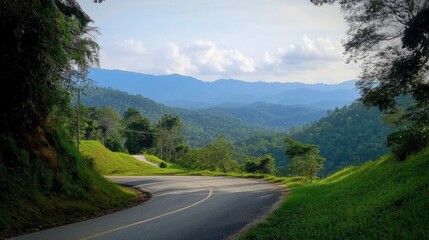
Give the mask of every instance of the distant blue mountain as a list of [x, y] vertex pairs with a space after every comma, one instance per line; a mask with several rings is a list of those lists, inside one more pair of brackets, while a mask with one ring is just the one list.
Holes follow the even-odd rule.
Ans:
[[226, 108], [228, 103], [232, 105], [248, 104], [262, 101], [264, 102], [285, 105], [308, 105], [322, 109], [329, 109], [349, 104], [360, 96], [354, 88], [354, 80], [345, 82], [338, 84], [321, 84], [287, 83], [247, 82], [236, 80], [227, 80], [223, 79], [212, 82], [206, 82], [190, 77], [175, 74], [157, 76], [117, 70], [94, 69], [90, 72], [89, 77], [94, 80], [101, 86], [125, 91], [132, 94], [140, 94], [156, 101], [173, 107], [192, 108], [209, 108], [221, 105]]

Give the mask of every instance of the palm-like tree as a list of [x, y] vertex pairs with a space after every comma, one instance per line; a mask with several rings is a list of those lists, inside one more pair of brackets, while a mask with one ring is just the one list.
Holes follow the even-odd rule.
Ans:
[[[70, 59], [69, 68], [67, 71], [66, 75], [69, 81], [66, 81], [69, 89], [77, 92], [77, 146], [79, 149], [80, 135], [80, 98], [81, 92], [92, 85], [92, 81], [87, 77], [90, 67], [95, 66], [99, 66], [99, 52], [100, 48], [96, 40], [96, 36], [100, 34], [98, 28], [89, 25], [93, 22], [91, 18], [82, 11], [78, 3], [74, 0], [56, 0], [60, 2], [59, 6], [63, 8], [62, 12], [70, 12], [75, 14], [71, 16], [75, 23], [72, 27], [71, 39], [69, 49]], [[83, 13], [75, 15], [76, 11]]]

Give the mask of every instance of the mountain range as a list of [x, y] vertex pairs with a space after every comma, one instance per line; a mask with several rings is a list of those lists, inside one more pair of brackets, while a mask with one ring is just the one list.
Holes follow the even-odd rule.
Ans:
[[237, 80], [227, 79], [229, 80], [222, 79], [211, 82], [205, 82], [192, 77], [184, 76], [176, 74], [158, 76], [118, 70], [92, 69], [88, 76], [95, 81], [99, 86], [121, 90], [133, 94], [140, 94], [148, 98], [171, 107], [176, 107], [192, 109], [238, 106], [246, 104], [261, 102], [271, 103], [281, 105], [305, 105], [323, 110], [331, 109], [349, 104], [358, 98], [360, 94], [354, 89], [355, 81], [352, 80], [337, 84], [308, 84], [295, 82], [291, 83], [248, 82]]

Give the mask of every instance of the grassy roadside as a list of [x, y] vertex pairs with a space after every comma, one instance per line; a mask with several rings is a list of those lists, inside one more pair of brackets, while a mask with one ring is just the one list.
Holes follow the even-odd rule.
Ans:
[[[168, 168], [159, 168], [138, 160], [128, 154], [115, 152], [112, 152], [106, 148], [98, 141], [82, 141], [81, 148], [83, 154], [91, 158], [96, 169], [103, 175], [107, 175], [116, 176], [120, 175], [125, 176], [136, 176], [153, 175], [176, 174], [189, 172], [189, 170], [173, 164], [168, 163]], [[154, 156], [147, 157], [149, 161], [163, 161], [161, 160], [156, 160]]]
[[429, 148], [403, 162], [398, 162], [391, 156], [385, 156], [376, 161], [369, 162], [359, 167], [352, 167], [346, 168], [324, 179], [307, 184], [297, 185], [288, 185], [291, 190], [291, 194], [273, 214], [264, 222], [252, 228], [241, 236], [240, 239], [391, 239], [429, 239]]

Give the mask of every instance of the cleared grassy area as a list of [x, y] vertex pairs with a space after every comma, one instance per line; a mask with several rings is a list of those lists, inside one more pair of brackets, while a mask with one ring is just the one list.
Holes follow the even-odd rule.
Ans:
[[369, 162], [359, 167], [348, 167], [324, 179], [305, 184], [286, 183], [291, 190], [290, 194], [276, 211], [264, 222], [252, 228], [240, 237], [240, 239], [429, 239], [429, 147], [426, 150], [410, 158], [403, 162], [399, 162], [391, 156], [385, 156], [376, 161]]
[[93, 163], [95, 168], [103, 175], [109, 175], [136, 176], [153, 175], [176, 174], [185, 173], [189, 171], [173, 164], [169, 164], [169, 168], [159, 168], [138, 160], [128, 154], [115, 152], [112, 152], [103, 146], [100, 142], [96, 141], [82, 141], [81, 146], [81, 150], [83, 154], [93, 159]]

